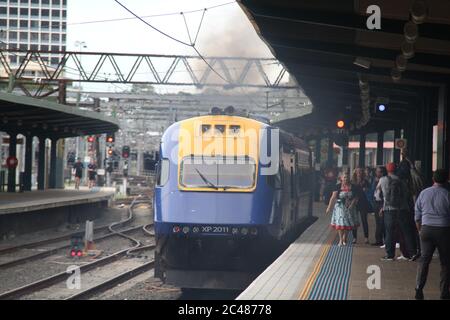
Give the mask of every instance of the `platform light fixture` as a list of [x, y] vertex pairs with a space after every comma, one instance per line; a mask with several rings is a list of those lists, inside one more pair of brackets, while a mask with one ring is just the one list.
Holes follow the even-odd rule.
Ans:
[[414, 23], [410, 21], [406, 23], [404, 27], [404, 34], [406, 41], [410, 43], [414, 43], [417, 39], [418, 35], [418, 26]]
[[400, 80], [401, 80], [401, 73], [398, 69], [394, 68], [392, 68], [391, 71], [391, 75], [392, 79], [396, 82]]
[[414, 57], [415, 53], [414, 44], [406, 41], [401, 45], [402, 54], [406, 59], [410, 59]]
[[399, 71], [402, 72], [406, 70], [407, 60], [405, 56], [401, 54], [399, 54], [396, 59], [396, 66]]
[[345, 127], [345, 121], [343, 120], [338, 120], [336, 124], [337, 126], [337, 128], [342, 129]]
[[428, 14], [428, 9], [426, 4], [425, 1], [421, 0], [415, 0], [410, 10], [412, 21], [416, 24], [423, 24]]
[[365, 59], [361, 57], [356, 57], [354, 64], [358, 66], [366, 69], [370, 69], [371, 63], [371, 61], [367, 59]]
[[387, 111], [388, 110], [389, 102], [389, 98], [385, 97], [378, 97], [375, 103], [375, 113], [383, 113]]

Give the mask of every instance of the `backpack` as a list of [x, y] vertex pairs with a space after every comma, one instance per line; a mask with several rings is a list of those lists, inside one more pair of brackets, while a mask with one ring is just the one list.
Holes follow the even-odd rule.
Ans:
[[394, 208], [401, 208], [402, 204], [403, 204], [404, 190], [402, 182], [400, 179], [392, 179], [394, 178], [387, 176], [388, 181], [388, 185], [386, 191], [385, 199], [386, 205], [390, 206]]

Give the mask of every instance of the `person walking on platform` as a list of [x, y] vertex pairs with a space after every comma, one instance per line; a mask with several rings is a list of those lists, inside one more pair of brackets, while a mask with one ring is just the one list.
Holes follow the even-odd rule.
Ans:
[[420, 234], [422, 254], [417, 270], [416, 289], [415, 299], [424, 300], [423, 289], [426, 283], [429, 267], [431, 261], [436, 248], [438, 249], [441, 267], [441, 276], [440, 283], [441, 299], [450, 299], [450, 294], [449, 290], [450, 282], [450, 196], [449, 192], [444, 186], [448, 179], [448, 174], [447, 170], [441, 169], [435, 171], [433, 175], [433, 186], [423, 190], [419, 195], [415, 205], [415, 217], [417, 228]]
[[358, 200], [356, 189], [356, 187], [351, 183], [349, 174], [345, 172], [341, 176], [341, 183], [336, 185], [329, 202], [326, 212], [329, 215], [332, 211], [331, 227], [338, 231], [339, 239], [339, 246], [346, 245], [347, 243], [347, 232], [359, 226], [358, 213], [357, 215], [356, 207]]
[[384, 246], [385, 231], [384, 222], [382, 211], [383, 205], [383, 196], [381, 188], [376, 188], [381, 178], [387, 176], [387, 172], [385, 166], [379, 166], [376, 170], [374, 179], [373, 184], [374, 193], [373, 198], [373, 208], [375, 216], [376, 227], [375, 236], [375, 242], [371, 245], [378, 246]]
[[405, 239], [406, 249], [407, 254], [406, 259], [411, 259], [416, 252], [416, 248], [414, 236], [409, 224], [407, 214], [405, 213], [408, 209], [407, 194], [407, 188], [402, 180], [399, 179], [397, 175], [395, 175], [396, 165], [393, 163], [388, 163], [386, 167], [389, 176], [381, 177], [376, 189], [381, 189], [384, 202], [382, 210], [385, 226], [385, 242], [386, 256], [382, 258], [382, 260], [393, 261], [395, 258], [395, 243], [394, 238], [396, 227], [400, 229]]
[[[365, 179], [364, 169], [360, 168], [356, 168], [353, 173], [352, 178], [352, 183], [355, 187], [356, 195], [358, 198], [356, 209], [360, 216], [360, 220], [362, 223], [365, 240], [365, 244], [369, 244], [368, 236], [369, 238], [368, 221], [368, 213], [372, 211], [372, 209], [368, 199], [366, 193], [370, 188], [369, 182]], [[353, 237], [353, 244], [357, 243], [357, 228], [352, 229]]]
[[97, 167], [93, 159], [91, 159], [90, 163], [88, 166], [89, 185], [89, 189], [90, 189], [95, 186], [96, 183]]
[[82, 164], [81, 159], [82, 158], [78, 157], [76, 162], [74, 163], [73, 168], [75, 179], [75, 189], [78, 190], [80, 185], [80, 182], [81, 180], [84, 167], [83, 162]]

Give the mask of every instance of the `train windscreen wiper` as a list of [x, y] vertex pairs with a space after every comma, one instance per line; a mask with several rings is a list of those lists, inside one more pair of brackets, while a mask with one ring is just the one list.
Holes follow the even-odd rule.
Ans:
[[196, 168], [195, 169], [196, 171], [204, 182], [206, 184], [212, 188], [213, 188], [217, 190], [219, 190], [219, 187], [218, 187], [210, 181]]

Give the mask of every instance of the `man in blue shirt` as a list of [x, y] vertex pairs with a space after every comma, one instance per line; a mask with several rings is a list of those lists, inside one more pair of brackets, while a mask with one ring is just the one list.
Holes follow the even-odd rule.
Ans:
[[416, 299], [421, 300], [424, 298], [423, 291], [427, 278], [429, 266], [436, 248], [438, 248], [441, 266], [441, 278], [440, 283], [441, 299], [450, 299], [450, 294], [449, 290], [450, 282], [450, 198], [448, 190], [444, 187], [448, 180], [448, 171], [441, 169], [434, 171], [433, 178], [434, 185], [423, 190], [417, 199], [415, 206], [415, 217], [417, 228], [420, 234], [422, 252], [422, 256], [417, 270], [416, 289]]

